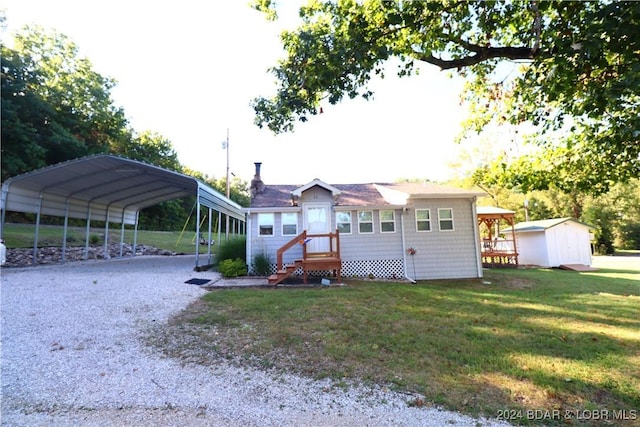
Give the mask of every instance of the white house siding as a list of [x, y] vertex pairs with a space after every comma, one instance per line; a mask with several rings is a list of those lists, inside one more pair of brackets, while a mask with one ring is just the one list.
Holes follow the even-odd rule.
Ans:
[[[276, 272], [277, 250], [291, 240], [296, 235], [282, 235], [282, 221], [281, 212], [274, 212], [274, 236], [260, 236], [258, 229], [258, 213], [252, 213], [249, 223], [250, 232], [247, 236], [253, 236], [248, 244], [250, 247], [249, 259], [246, 261], [252, 266], [254, 257], [259, 254], [266, 254], [271, 258], [272, 264], [272, 273]], [[297, 245], [284, 253], [283, 260], [285, 264], [291, 263], [296, 259], [302, 258], [302, 246]], [[298, 211], [298, 234], [302, 232], [302, 214]]]
[[[479, 276], [478, 267], [478, 254], [474, 229], [477, 225], [471, 206], [472, 201], [468, 199], [423, 199], [410, 206], [404, 217], [406, 241], [406, 246], [414, 248], [417, 253], [412, 257], [407, 254], [407, 272], [409, 276], [417, 280], [448, 278], [470, 278]], [[430, 209], [431, 219], [431, 232], [416, 232], [415, 209]], [[449, 208], [453, 210], [454, 226], [454, 231], [439, 231], [438, 209]]]
[[[340, 240], [341, 257], [343, 261], [343, 276], [371, 276], [379, 278], [404, 278], [402, 261], [403, 255], [401, 223], [400, 216], [403, 210], [395, 210], [395, 232], [381, 233], [380, 228], [380, 210], [373, 210], [373, 233], [359, 233], [357, 217], [358, 210], [351, 210], [352, 221], [350, 234], [340, 233]], [[360, 209], [370, 211], [370, 207]]]

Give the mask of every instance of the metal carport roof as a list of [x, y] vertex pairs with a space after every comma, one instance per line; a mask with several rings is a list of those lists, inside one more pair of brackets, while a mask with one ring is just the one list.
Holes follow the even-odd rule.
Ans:
[[112, 155], [102, 154], [82, 158], [61, 163], [10, 178], [3, 183], [0, 205], [2, 212], [2, 225], [4, 225], [4, 212], [11, 211], [112, 222], [124, 224], [137, 224], [138, 212], [142, 209], [166, 201], [186, 196], [197, 196], [198, 207], [203, 206], [244, 222], [246, 217], [240, 206], [209, 186], [192, 177], [142, 162]]

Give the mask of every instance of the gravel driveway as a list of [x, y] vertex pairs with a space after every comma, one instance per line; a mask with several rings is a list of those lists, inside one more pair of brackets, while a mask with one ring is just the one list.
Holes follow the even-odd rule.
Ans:
[[2, 344], [1, 375], [2, 389], [1, 420], [2, 426], [93, 426], [366, 426], [479, 426], [507, 425], [496, 421], [480, 420], [432, 408], [409, 408], [406, 402], [412, 397], [380, 389], [353, 387], [346, 390], [333, 387], [330, 381], [316, 381], [292, 375], [277, 375], [253, 369], [243, 369], [231, 366], [222, 361], [209, 367], [188, 364], [161, 356], [142, 343], [140, 338], [149, 327], [157, 327], [207, 291], [183, 282], [194, 277], [218, 280], [217, 272], [193, 272], [194, 260], [192, 256], [169, 257], [146, 257], [70, 263], [63, 265], [2, 269], [1, 286]]

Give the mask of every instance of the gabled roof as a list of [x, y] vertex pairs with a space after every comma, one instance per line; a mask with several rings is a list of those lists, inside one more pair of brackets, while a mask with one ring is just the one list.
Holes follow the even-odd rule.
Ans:
[[508, 210], [503, 208], [492, 206], [477, 206], [477, 214], [480, 215], [512, 215], [516, 213], [512, 210]]
[[297, 188], [290, 193], [296, 197], [300, 197], [303, 192], [315, 186], [319, 186], [331, 192], [333, 197], [340, 195], [341, 191], [335, 187], [328, 184], [316, 178], [312, 181], [302, 186]]
[[[572, 222], [586, 227], [591, 229], [595, 229], [595, 227], [581, 222], [569, 217], [564, 218], [559, 218], [540, 220], [524, 222], [520, 222], [515, 224], [514, 228], [516, 232], [537, 232], [544, 231], [551, 228], [564, 223], [568, 222]], [[504, 232], [511, 231], [511, 227], [503, 230]]]
[[244, 221], [244, 215], [240, 206], [207, 185], [190, 176], [142, 162], [111, 155], [102, 154], [68, 161], [10, 178], [3, 183], [1, 207], [9, 211], [37, 213], [40, 208], [41, 214], [85, 219], [89, 214], [91, 219], [111, 221], [121, 223], [134, 224], [138, 210], [166, 201], [186, 196], [197, 196], [200, 204]]
[[292, 195], [300, 196], [305, 191], [317, 185], [331, 191], [336, 198], [336, 205], [341, 206], [365, 207], [376, 206], [402, 206], [407, 204], [410, 199], [433, 198], [468, 198], [486, 195], [485, 193], [448, 187], [432, 183], [420, 184], [405, 183], [399, 184], [380, 183], [358, 184], [341, 184], [329, 185], [317, 179], [303, 186], [291, 185], [265, 185], [263, 192], [256, 194], [251, 203], [251, 208], [282, 208], [292, 206]]

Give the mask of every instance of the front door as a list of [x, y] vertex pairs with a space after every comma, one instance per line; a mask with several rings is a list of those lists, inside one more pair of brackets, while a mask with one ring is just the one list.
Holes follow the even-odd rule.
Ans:
[[[303, 224], [308, 234], [326, 234], [330, 233], [331, 223], [331, 219], [330, 215], [331, 207], [330, 203], [309, 203], [304, 205], [304, 213]], [[307, 244], [307, 252], [328, 252], [330, 248], [328, 237], [313, 237]]]

